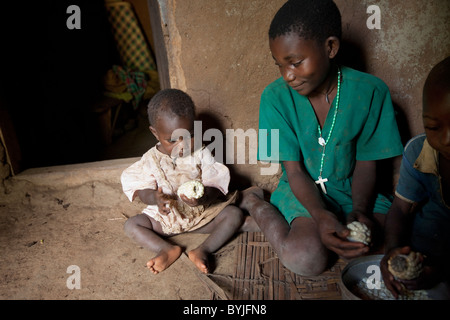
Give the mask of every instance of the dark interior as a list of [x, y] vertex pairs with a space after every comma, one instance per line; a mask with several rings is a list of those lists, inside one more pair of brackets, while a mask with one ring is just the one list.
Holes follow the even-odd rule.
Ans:
[[[103, 0], [85, 1], [52, 0], [35, 2], [30, 1], [9, 3], [6, 9], [1, 10], [3, 49], [0, 101], [3, 117], [16, 139], [17, 150], [10, 150], [17, 158], [18, 167], [22, 170], [27, 168], [58, 165], [103, 160], [113, 157], [141, 156], [141, 150], [123, 154], [110, 152], [111, 144], [104, 141], [99, 128], [99, 115], [93, 111], [99, 104], [105, 104], [103, 93], [103, 78], [107, 70], [116, 64], [120, 64], [120, 60], [108, 20]], [[130, 117], [135, 120], [134, 130], [138, 127], [138, 119], [145, 128], [145, 110], [134, 111], [124, 104], [117, 119], [117, 128], [125, 126]], [[81, 12], [81, 29], [67, 29], [66, 22], [68, 17], [67, 8], [71, 4], [79, 5]], [[119, 138], [114, 136], [113, 143]]]

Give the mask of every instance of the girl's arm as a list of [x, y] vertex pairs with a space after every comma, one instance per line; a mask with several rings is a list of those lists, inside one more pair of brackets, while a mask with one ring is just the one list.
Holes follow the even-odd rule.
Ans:
[[353, 213], [350, 215], [358, 220], [362, 217], [364, 221], [360, 221], [366, 223], [367, 221], [366, 217], [371, 217], [373, 213], [371, 211], [375, 198], [375, 192], [377, 168], [376, 161], [358, 161], [357, 160], [353, 175], [352, 186]]
[[350, 231], [344, 227], [333, 213], [327, 210], [326, 206], [315, 183], [307, 173], [302, 163], [298, 161], [286, 161], [283, 162], [291, 189], [295, 196], [310, 214], [317, 224], [320, 237], [324, 246], [341, 256], [348, 258], [353, 258], [367, 252], [367, 248], [362, 243], [345, 241]]
[[296, 161], [284, 161], [283, 164], [285, 168], [289, 183], [291, 189], [296, 197], [299, 201], [311, 215], [316, 221], [323, 212], [327, 211], [326, 206], [322, 199], [318, 190], [314, 182], [308, 174], [306, 174], [306, 170], [302, 162]]

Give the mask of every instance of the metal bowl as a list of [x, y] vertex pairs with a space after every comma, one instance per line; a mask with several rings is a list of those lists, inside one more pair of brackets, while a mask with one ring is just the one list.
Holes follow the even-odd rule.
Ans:
[[[385, 288], [382, 277], [379, 265], [383, 255], [371, 255], [354, 259], [348, 263], [346, 267], [342, 271], [339, 285], [341, 289], [343, 299], [348, 300], [393, 300], [394, 298], [390, 292]], [[413, 291], [411, 296], [399, 296], [403, 299], [416, 300], [428, 299], [435, 300], [446, 300], [450, 299], [450, 289], [448, 284], [444, 283], [440, 283], [434, 288], [427, 290], [423, 290]]]

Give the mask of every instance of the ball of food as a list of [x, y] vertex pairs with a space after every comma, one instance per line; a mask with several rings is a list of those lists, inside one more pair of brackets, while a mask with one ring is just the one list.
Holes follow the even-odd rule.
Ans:
[[183, 194], [188, 198], [191, 199], [197, 199], [201, 198], [204, 194], [204, 187], [202, 183], [200, 181], [196, 180], [192, 180], [187, 182], [186, 182], [179, 187], [177, 193], [179, 197]]
[[371, 233], [369, 228], [364, 224], [358, 221], [354, 221], [346, 226], [348, 227], [346, 228], [350, 229], [350, 235], [346, 238], [350, 241], [357, 242], [361, 242], [367, 245], [370, 243], [371, 239]]
[[417, 278], [420, 274], [422, 270], [422, 263], [423, 257], [421, 253], [417, 252], [411, 251], [408, 255], [398, 254], [392, 257], [388, 261], [388, 269], [391, 274], [398, 279], [409, 280]]

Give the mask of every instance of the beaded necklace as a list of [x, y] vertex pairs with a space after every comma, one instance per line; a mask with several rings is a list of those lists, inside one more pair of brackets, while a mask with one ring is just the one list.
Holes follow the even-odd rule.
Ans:
[[341, 72], [339, 68], [338, 69], [338, 74], [337, 89], [335, 109], [331, 126], [328, 136], [326, 140], [322, 137], [322, 131], [319, 123], [318, 127], [318, 131], [319, 135], [318, 142], [323, 148], [322, 153], [319, 173], [318, 180], [315, 181], [316, 184], [320, 184], [322, 190], [326, 195], [327, 193], [325, 186], [325, 182], [329, 181], [328, 180], [327, 178], [322, 178], [323, 166], [324, 165], [325, 149], [331, 137], [335, 124], [338, 109], [339, 105], [340, 92]]

